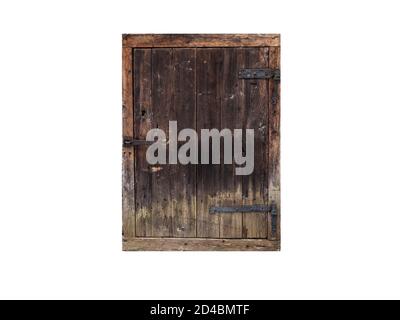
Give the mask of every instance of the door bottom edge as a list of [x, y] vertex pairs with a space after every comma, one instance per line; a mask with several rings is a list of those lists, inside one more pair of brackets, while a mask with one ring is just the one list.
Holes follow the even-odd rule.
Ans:
[[151, 238], [147, 237], [145, 238], [136, 238], [124, 239], [122, 243], [122, 250], [125, 251], [280, 251], [280, 240], [256, 239], [240, 239], [200, 238]]

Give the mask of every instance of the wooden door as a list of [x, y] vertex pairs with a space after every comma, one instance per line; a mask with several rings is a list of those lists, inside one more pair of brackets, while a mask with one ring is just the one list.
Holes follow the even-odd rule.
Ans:
[[[123, 250], [280, 250], [280, 208], [279, 143], [280, 107], [279, 101], [280, 79], [280, 40], [278, 35], [123, 35]], [[222, 138], [220, 164], [208, 164], [201, 161], [201, 129], [227, 129], [254, 130], [254, 169], [250, 175], [237, 175], [235, 169], [240, 166], [234, 162], [227, 164], [224, 158]], [[167, 150], [172, 143], [171, 121], [176, 121], [177, 132], [187, 128], [194, 129], [198, 135], [198, 163], [182, 164], [168, 151], [166, 164], [149, 164], [146, 158], [146, 151], [150, 144], [145, 139], [149, 130], [157, 128], [165, 132]]]

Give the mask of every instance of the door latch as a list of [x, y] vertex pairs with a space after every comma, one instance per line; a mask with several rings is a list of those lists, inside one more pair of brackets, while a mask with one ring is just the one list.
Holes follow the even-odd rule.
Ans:
[[123, 147], [130, 147], [144, 145], [149, 145], [153, 143], [152, 141], [143, 140], [139, 139], [135, 139], [128, 137], [123, 137]]

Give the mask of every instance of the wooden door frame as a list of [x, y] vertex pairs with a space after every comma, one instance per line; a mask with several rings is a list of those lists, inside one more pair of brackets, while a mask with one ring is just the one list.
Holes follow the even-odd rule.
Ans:
[[[268, 239], [230, 239], [208, 238], [143, 238], [135, 237], [134, 158], [134, 146], [123, 146], [122, 155], [122, 210], [123, 214], [122, 241], [124, 251], [149, 250], [153, 251], [170, 250], [192, 250], [199, 251], [218, 250], [259, 251], [280, 251], [280, 117], [280, 84], [270, 82], [268, 90], [271, 97], [273, 90], [279, 98], [274, 101], [270, 100], [268, 107], [268, 144], [269, 148], [268, 157], [268, 202], [276, 206], [276, 218], [274, 222], [271, 213], [267, 214], [268, 224]], [[122, 123], [123, 139], [127, 137], [133, 137], [134, 131], [133, 68], [133, 48], [190, 48], [213, 47], [270, 47], [269, 62], [270, 68], [280, 69], [280, 34], [123, 34], [122, 39], [122, 93], [123, 97], [122, 110]], [[270, 231], [275, 223], [276, 232], [272, 234]], [[273, 87], [277, 84], [278, 88]]]

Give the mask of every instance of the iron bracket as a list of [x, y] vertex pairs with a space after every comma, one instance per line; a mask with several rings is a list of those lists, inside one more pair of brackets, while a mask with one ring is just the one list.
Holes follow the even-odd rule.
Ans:
[[250, 69], [240, 69], [239, 74], [239, 79], [272, 79], [276, 81], [280, 81], [280, 69], [276, 69], [264, 68], [263, 69], [259, 68], [254, 68]]
[[[256, 205], [231, 206], [227, 207], [222, 207], [214, 206], [209, 208], [209, 214], [228, 213], [263, 213], [272, 212], [274, 205], [273, 205], [254, 204]], [[276, 213], [276, 208], [275, 211]]]
[[131, 137], [123, 137], [123, 147], [130, 147], [142, 145], [149, 145], [153, 143], [152, 141], [143, 140], [130, 138]]

